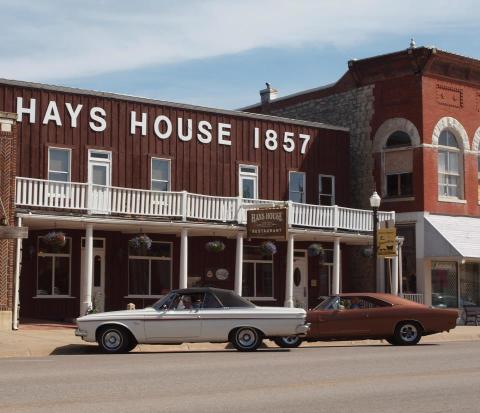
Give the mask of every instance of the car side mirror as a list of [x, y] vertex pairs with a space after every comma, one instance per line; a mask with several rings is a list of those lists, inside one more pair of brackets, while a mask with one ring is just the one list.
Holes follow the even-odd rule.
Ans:
[[345, 306], [343, 305], [339, 305], [338, 310], [345, 310]]

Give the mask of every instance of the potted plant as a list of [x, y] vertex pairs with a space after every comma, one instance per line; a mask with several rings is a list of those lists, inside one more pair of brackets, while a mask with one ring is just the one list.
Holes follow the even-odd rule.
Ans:
[[205, 245], [206, 250], [209, 252], [218, 253], [224, 251], [226, 247], [224, 243], [222, 241], [218, 240], [214, 240], [214, 241], [207, 242]]
[[144, 234], [139, 234], [129, 240], [129, 247], [138, 252], [144, 252], [149, 251], [152, 245], [152, 241], [150, 237], [148, 235]]
[[51, 231], [44, 236], [43, 239], [46, 244], [54, 248], [61, 248], [65, 246], [66, 244], [66, 238], [64, 233], [60, 231]]
[[264, 242], [259, 246], [260, 250], [263, 255], [274, 255], [277, 251], [276, 245], [272, 242], [271, 241], [268, 241]]
[[321, 244], [315, 243], [309, 245], [307, 250], [310, 257], [320, 256], [320, 257], [324, 255], [324, 250]]

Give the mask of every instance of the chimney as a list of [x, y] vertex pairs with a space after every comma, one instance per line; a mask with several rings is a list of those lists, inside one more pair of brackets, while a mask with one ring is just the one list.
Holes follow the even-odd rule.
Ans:
[[276, 99], [278, 94], [278, 90], [274, 88], [273, 89], [267, 81], [266, 86], [266, 88], [261, 90], [260, 91], [261, 102], [262, 110], [263, 113], [269, 112], [270, 106], [270, 102], [275, 99]]

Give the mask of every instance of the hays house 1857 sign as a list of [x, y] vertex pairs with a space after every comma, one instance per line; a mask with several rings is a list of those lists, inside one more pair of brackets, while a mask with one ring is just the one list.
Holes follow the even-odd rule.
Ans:
[[271, 208], [267, 209], [247, 210], [247, 238], [268, 238], [270, 237], [286, 239], [287, 229], [287, 208]]

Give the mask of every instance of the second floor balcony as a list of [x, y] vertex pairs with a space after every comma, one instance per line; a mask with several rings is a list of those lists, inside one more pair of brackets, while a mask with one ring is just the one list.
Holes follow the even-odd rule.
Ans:
[[[128, 217], [137, 216], [184, 221], [194, 221], [220, 223], [246, 224], [246, 210], [250, 208], [264, 207], [288, 207], [288, 222], [290, 226], [337, 231], [371, 232], [373, 227], [372, 211], [334, 206], [315, 205], [285, 201], [202, 195], [181, 191], [157, 191], [97, 185], [86, 183], [54, 181], [22, 177], [16, 177], [16, 207], [37, 210], [44, 209], [75, 212], [82, 214], [111, 215]], [[395, 216], [394, 212], [379, 212], [379, 221], [394, 220]]]

